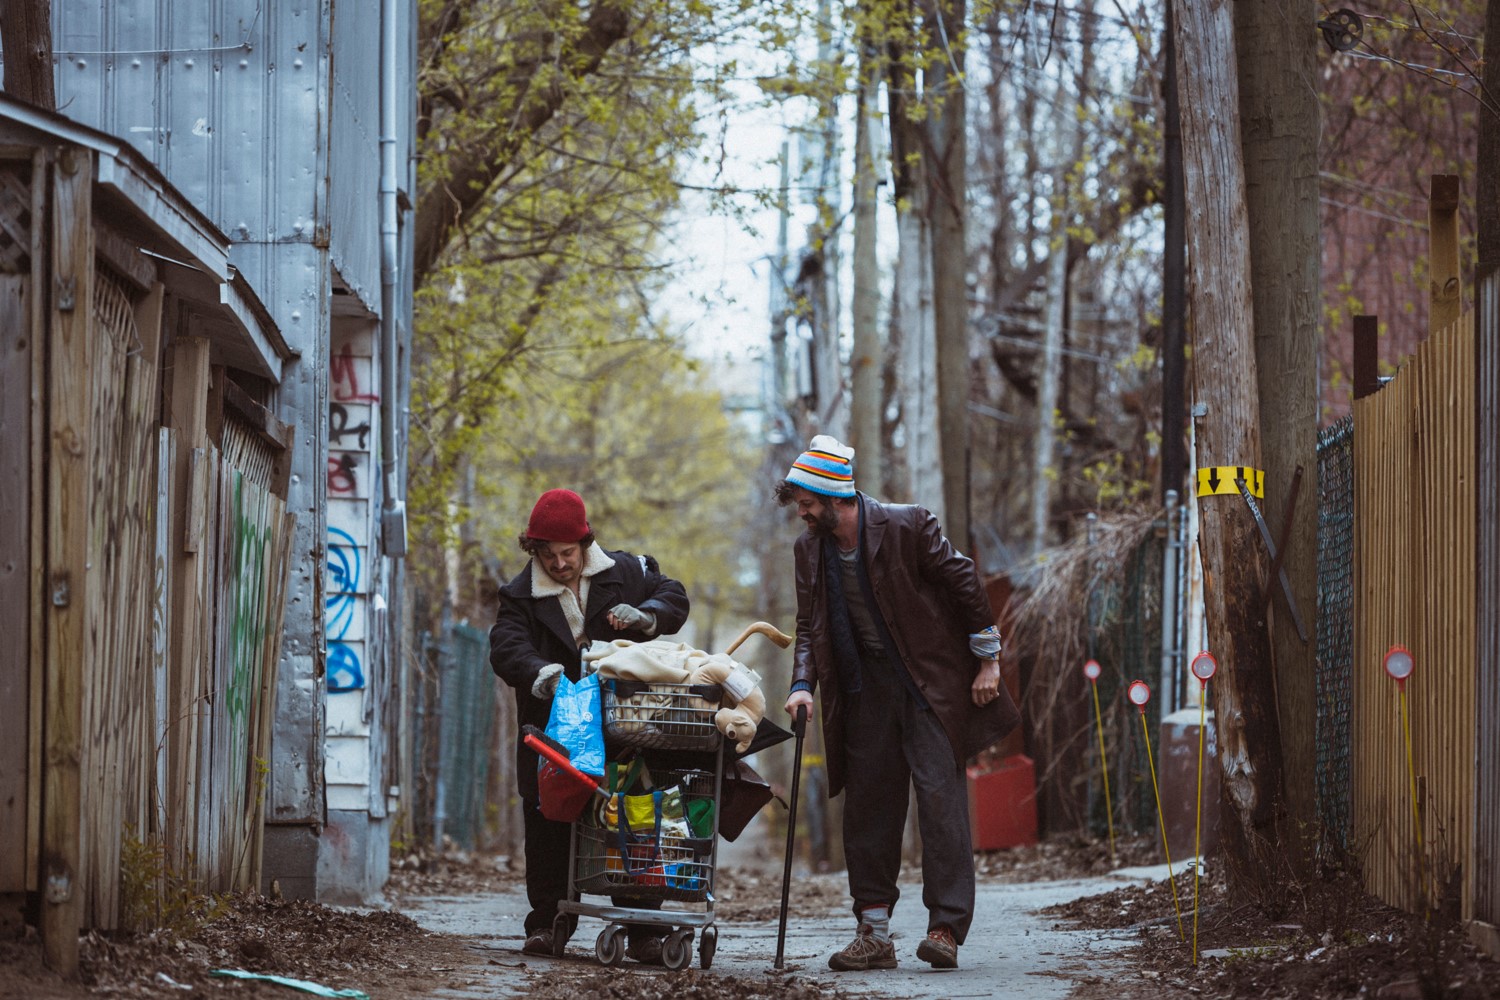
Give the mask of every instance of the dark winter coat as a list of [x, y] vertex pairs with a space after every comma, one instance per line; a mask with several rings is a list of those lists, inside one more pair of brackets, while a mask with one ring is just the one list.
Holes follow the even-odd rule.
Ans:
[[[496, 674], [514, 689], [519, 727], [529, 723], [545, 730], [552, 700], [535, 698], [530, 691], [541, 669], [551, 663], [561, 664], [568, 679], [579, 680], [582, 663], [581, 651], [575, 643], [558, 596], [534, 597], [532, 583], [534, 563], [530, 563], [499, 591], [500, 603], [496, 623], [490, 631], [490, 662]], [[641, 642], [677, 632], [688, 618], [689, 602], [683, 584], [662, 574], [654, 558], [620, 551], [606, 551], [614, 566], [590, 576], [584, 619], [587, 638], [606, 642], [619, 639]], [[622, 603], [656, 615], [656, 637], [637, 631], [615, 629], [608, 623], [607, 611]], [[534, 803], [537, 798], [537, 754], [517, 739], [516, 762], [520, 795]]]
[[[971, 687], [980, 665], [969, 649], [969, 635], [994, 624], [994, 616], [973, 562], [950, 545], [933, 514], [920, 506], [883, 504], [860, 493], [862, 516], [861, 551], [872, 594], [893, 648], [887, 652], [903, 666], [947, 734], [957, 765], [1006, 736], [1019, 722], [1019, 713], [1003, 682], [997, 698], [982, 709], [973, 704]], [[793, 683], [808, 682], [820, 689], [830, 797], [842, 791], [847, 768], [858, 764], [845, 760], [838, 658], [835, 654], [820, 538], [807, 531], [794, 544], [797, 602], [797, 628]]]

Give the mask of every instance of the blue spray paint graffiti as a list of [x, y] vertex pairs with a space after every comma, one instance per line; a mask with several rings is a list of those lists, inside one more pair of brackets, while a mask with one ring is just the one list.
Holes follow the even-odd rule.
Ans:
[[360, 659], [354, 648], [344, 641], [350, 630], [357, 608], [357, 598], [362, 569], [360, 548], [352, 535], [342, 529], [330, 527], [328, 531], [328, 591], [325, 601], [325, 614], [328, 644], [327, 684], [330, 692], [350, 691], [364, 688], [365, 680]]

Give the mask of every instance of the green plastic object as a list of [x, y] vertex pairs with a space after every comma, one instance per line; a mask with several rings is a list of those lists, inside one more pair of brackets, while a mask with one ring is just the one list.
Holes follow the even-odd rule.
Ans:
[[286, 986], [312, 995], [340, 1000], [370, 1000], [369, 994], [358, 990], [350, 989], [336, 990], [313, 982], [275, 975], [253, 973], [243, 970], [218, 969], [210, 971], [212, 976], [249, 980], [264, 981]]

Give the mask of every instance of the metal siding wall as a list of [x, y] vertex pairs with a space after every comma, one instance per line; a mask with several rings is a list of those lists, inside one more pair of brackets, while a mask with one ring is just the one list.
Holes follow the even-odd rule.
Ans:
[[380, 20], [372, 11], [372, 0], [336, 0], [333, 11], [330, 170], [339, 181], [332, 189], [330, 211], [330, 248], [334, 267], [368, 310], [378, 313], [380, 309], [380, 244], [379, 221], [380, 128], [379, 109], [380, 77]]
[[[58, 104], [70, 117], [127, 139], [153, 161], [171, 182], [234, 240], [264, 244], [311, 243], [328, 220], [321, 218], [327, 183], [328, 11], [321, 3], [231, 0], [203, 3], [174, 3], [157, 0], [54, 0], [53, 27], [59, 61]], [[290, 342], [295, 332], [273, 306], [272, 311]], [[268, 305], [279, 296], [259, 284], [257, 290]]]
[[1397, 689], [1381, 669], [1385, 651], [1397, 642], [1411, 649], [1417, 666], [1408, 687], [1408, 708], [1425, 852], [1422, 865], [1440, 893], [1461, 865], [1463, 912], [1471, 913], [1472, 867], [1467, 864], [1472, 832], [1474, 733], [1467, 707], [1474, 702], [1474, 502], [1473, 315], [1426, 341], [1390, 385], [1354, 404], [1357, 514], [1356, 623], [1352, 732], [1354, 767], [1352, 843], [1363, 848], [1363, 868], [1370, 891], [1393, 904], [1420, 909], [1410, 791]]
[[1500, 296], [1500, 270], [1481, 278], [1477, 296], [1478, 312], [1476, 346], [1477, 391], [1476, 408], [1476, 439], [1478, 444], [1477, 521], [1477, 661], [1476, 665], [1475, 836], [1472, 869], [1475, 889], [1474, 917], [1492, 925], [1500, 925], [1500, 427]]

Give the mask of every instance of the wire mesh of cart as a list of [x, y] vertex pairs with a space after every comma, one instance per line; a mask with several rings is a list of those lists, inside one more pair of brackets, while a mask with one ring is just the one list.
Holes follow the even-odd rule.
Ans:
[[[568, 938], [567, 915], [595, 917], [607, 922], [594, 943], [596, 956], [606, 966], [616, 966], [625, 958], [627, 926], [663, 930], [662, 961], [669, 970], [681, 970], [691, 964], [696, 931], [701, 968], [710, 969], [717, 945], [713, 893], [723, 768], [723, 739], [713, 720], [724, 693], [719, 685], [693, 685], [608, 678], [601, 681], [602, 727], [610, 760], [642, 759], [652, 788], [634, 795], [601, 791], [572, 827], [569, 867], [570, 898], [560, 902], [554, 933], [555, 948]], [[584, 902], [584, 895], [611, 896], [611, 905]]]

